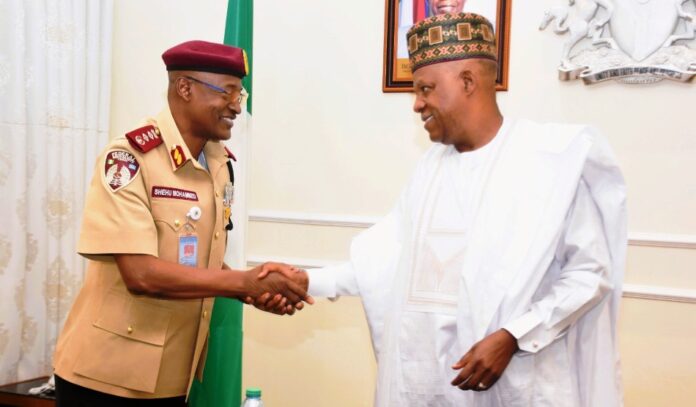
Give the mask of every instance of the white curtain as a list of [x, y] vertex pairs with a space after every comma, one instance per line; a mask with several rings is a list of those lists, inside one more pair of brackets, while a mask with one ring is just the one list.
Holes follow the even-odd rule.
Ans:
[[85, 263], [75, 252], [86, 189], [96, 155], [107, 141], [111, 72], [110, 68], [113, 4], [111, 0], [0, 0], [0, 383], [13, 382], [50, 374], [53, 349], [63, 321], [82, 282]]

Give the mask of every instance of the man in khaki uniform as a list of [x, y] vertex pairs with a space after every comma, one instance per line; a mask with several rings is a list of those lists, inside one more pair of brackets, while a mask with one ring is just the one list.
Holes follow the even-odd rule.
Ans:
[[90, 260], [84, 284], [73, 306], [58, 341], [54, 360], [58, 406], [159, 405], [183, 406], [194, 375], [202, 373], [209, 325], [214, 296], [255, 299], [281, 314], [300, 309], [303, 301], [313, 301], [306, 295], [306, 282], [297, 284], [276, 273], [260, 281], [256, 275], [265, 270], [290, 271], [290, 266], [269, 263], [246, 272], [230, 270], [223, 262], [233, 194], [232, 155], [219, 141], [229, 139], [234, 118], [241, 112], [242, 87], [241, 80], [247, 73], [245, 53], [240, 48], [192, 40], [172, 48], [162, 55], [169, 72], [168, 106], [160, 113], [123, 137], [113, 140], [98, 158], [94, 176], [87, 197], [78, 252]]

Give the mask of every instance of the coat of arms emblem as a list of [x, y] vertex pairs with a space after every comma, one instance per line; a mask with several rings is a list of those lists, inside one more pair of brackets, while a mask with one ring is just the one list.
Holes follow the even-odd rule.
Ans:
[[563, 48], [559, 76], [561, 80], [581, 79], [588, 84], [613, 79], [628, 83], [650, 83], [665, 79], [688, 82], [696, 75], [696, 50], [688, 46], [696, 36], [696, 0], [562, 0], [568, 4], [555, 7], [545, 13], [539, 27], [540, 31], [550, 26], [556, 34], [568, 36]]

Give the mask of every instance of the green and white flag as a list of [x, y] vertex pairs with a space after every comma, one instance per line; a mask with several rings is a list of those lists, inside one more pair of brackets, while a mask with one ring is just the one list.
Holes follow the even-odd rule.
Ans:
[[[194, 407], [237, 407], [241, 405], [243, 319], [242, 314], [243, 304], [237, 300], [225, 298], [216, 298], [211, 318], [207, 358], [202, 381], [194, 380], [189, 397], [189, 406]], [[234, 269], [246, 269], [244, 250], [247, 222], [246, 199], [246, 187], [249, 139], [251, 132], [251, 123], [253, 56], [252, 50], [253, 36], [253, 0], [229, 0], [227, 14], [224, 44], [241, 47], [247, 52], [249, 74], [243, 80], [243, 85], [249, 95], [246, 106], [242, 106], [243, 112], [237, 118], [232, 129], [232, 138], [225, 144], [235, 155], [238, 161], [234, 163], [235, 177], [235, 199], [232, 209], [232, 217], [234, 228], [228, 235], [227, 249], [224, 262]]]

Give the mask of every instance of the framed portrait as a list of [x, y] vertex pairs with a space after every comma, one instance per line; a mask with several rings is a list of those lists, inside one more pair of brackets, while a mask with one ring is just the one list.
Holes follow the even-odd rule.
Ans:
[[508, 70], [509, 40], [511, 5], [512, 0], [386, 0], [385, 19], [385, 32], [383, 78], [383, 92], [409, 92], [413, 90], [412, 74], [410, 70], [406, 40], [406, 34], [413, 24], [432, 15], [449, 13], [470, 12], [479, 14], [490, 20], [495, 28], [497, 38], [499, 67], [497, 82], [497, 90], [506, 91], [508, 87]]

